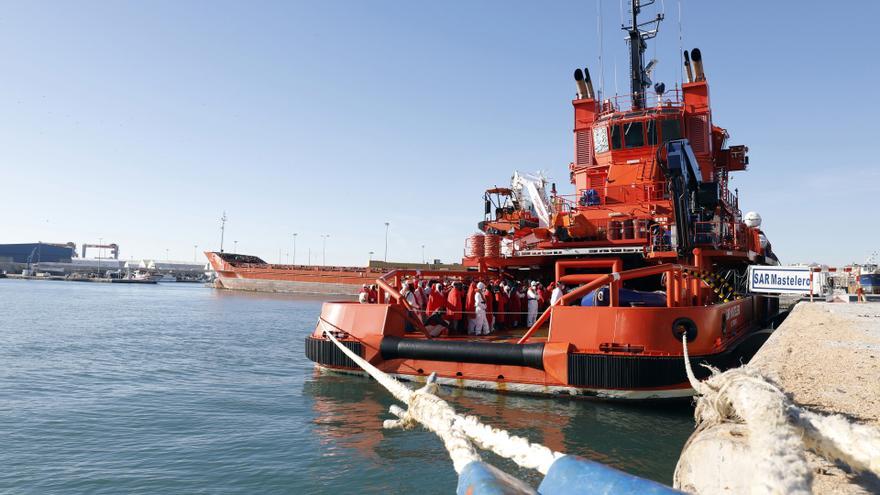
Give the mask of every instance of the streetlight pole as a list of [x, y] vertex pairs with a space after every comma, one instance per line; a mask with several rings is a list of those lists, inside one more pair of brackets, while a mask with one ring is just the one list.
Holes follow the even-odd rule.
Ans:
[[195, 263], [197, 260], [197, 253], [198, 245], [196, 244], [194, 244], [194, 255], [193, 259]]
[[223, 211], [223, 214], [220, 220], [221, 220], [221, 239], [220, 250], [221, 254], [224, 250], [223, 247], [224, 247], [225, 225], [228, 219], [227, 218], [226, 213], [227, 212]]
[[384, 224], [386, 228], [385, 237], [384, 263], [385, 261], [387, 264], [388, 238], [388, 237], [390, 222], [386, 221]]
[[298, 233], [294, 233], [292, 234], [293, 238], [293, 251], [292, 264], [295, 265], [296, 263], [296, 240]]
[[234, 242], [234, 250], [236, 254], [237, 252], [237, 245], [238, 241], [236, 240], [232, 242]]
[[102, 254], [103, 238], [99, 236], [98, 257], [98, 275], [100, 278], [101, 274], [101, 258]]
[[321, 234], [322, 240], [322, 263], [325, 267], [326, 265], [326, 239], [331, 235], [327, 234], [323, 234], [322, 236]]
[[422, 264], [424, 264], [426, 263], [425, 258], [425, 251], [424, 253], [425, 245], [423, 244], [421, 245], [422, 255]]
[[374, 255], [374, 251], [369, 251], [368, 266], [371, 264], [373, 253]]

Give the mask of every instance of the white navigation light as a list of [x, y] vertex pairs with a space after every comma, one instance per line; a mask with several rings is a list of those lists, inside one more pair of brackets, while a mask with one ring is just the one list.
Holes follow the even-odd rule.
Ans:
[[757, 212], [751, 211], [752, 212], [747, 212], [744, 218], [744, 222], [747, 227], [753, 228], [760, 227], [762, 222], [761, 216]]

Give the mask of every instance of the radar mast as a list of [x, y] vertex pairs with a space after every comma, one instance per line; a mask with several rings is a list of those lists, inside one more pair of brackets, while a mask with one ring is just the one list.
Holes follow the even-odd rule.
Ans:
[[630, 50], [630, 71], [632, 102], [632, 109], [639, 109], [644, 108], [645, 102], [645, 96], [644, 89], [650, 85], [650, 80], [645, 68], [644, 57], [646, 46], [646, 40], [654, 38], [657, 34], [660, 22], [664, 19], [664, 13], [658, 13], [654, 19], [639, 24], [638, 16], [642, 8], [654, 4], [657, 0], [631, 0], [631, 25], [622, 27], [628, 34], [627, 39]]

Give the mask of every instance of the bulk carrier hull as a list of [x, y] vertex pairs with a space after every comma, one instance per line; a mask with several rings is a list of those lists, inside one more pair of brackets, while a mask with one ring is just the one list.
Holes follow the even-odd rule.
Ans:
[[364, 267], [331, 267], [270, 264], [255, 256], [221, 252], [206, 252], [205, 254], [217, 276], [214, 283], [215, 288], [246, 291], [307, 294], [344, 295], [354, 296], [361, 290], [363, 285], [374, 283], [377, 276], [382, 271]]

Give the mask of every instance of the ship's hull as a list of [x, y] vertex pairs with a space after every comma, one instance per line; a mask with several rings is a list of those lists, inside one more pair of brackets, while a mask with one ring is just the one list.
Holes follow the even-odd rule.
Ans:
[[705, 377], [710, 372], [700, 363], [723, 369], [747, 362], [769, 336], [768, 307], [761, 298], [750, 298], [712, 306], [675, 308], [565, 307], [554, 308], [549, 329], [525, 344], [516, 344], [517, 333], [480, 337], [444, 337], [427, 339], [419, 334], [405, 332], [403, 318], [397, 307], [382, 304], [325, 303], [317, 329], [305, 339], [305, 354], [323, 371], [351, 374], [363, 373], [323, 333], [331, 330], [352, 350], [384, 372], [404, 380], [420, 382], [437, 372], [438, 383], [451, 386], [507, 392], [624, 400], [650, 400], [689, 397], [693, 392], [686, 378], [681, 341], [676, 338], [673, 327], [681, 318], [688, 318], [698, 330], [689, 346], [691, 362], [698, 377]]
[[256, 257], [226, 253], [207, 252], [206, 255], [216, 275], [213, 287], [223, 289], [247, 291], [282, 293], [337, 295], [355, 295], [361, 290], [363, 285], [374, 283], [378, 274], [362, 267], [329, 267], [278, 265], [266, 263]]
[[359, 280], [358, 283], [345, 283], [315, 282], [279, 279], [265, 279], [218, 275], [214, 282], [215, 288], [245, 291], [304, 294], [349, 295], [357, 295], [364, 282]]

